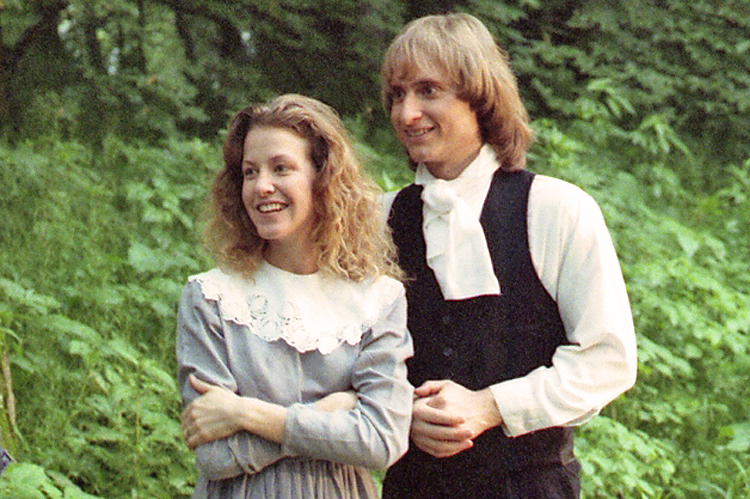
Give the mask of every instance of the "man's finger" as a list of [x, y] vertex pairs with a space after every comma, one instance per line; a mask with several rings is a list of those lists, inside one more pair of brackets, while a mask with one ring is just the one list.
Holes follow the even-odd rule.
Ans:
[[449, 457], [459, 453], [472, 447], [474, 443], [470, 440], [452, 441], [436, 440], [428, 437], [420, 436], [422, 437], [413, 438], [412, 441], [418, 448], [434, 457], [440, 458]]
[[413, 413], [413, 418], [416, 420], [420, 420], [434, 425], [453, 426], [457, 426], [462, 424], [466, 421], [462, 416], [441, 410], [430, 405], [430, 400], [425, 400], [414, 404]]
[[414, 439], [414, 435], [423, 436], [431, 439], [443, 441], [463, 441], [471, 438], [472, 434], [470, 429], [456, 426], [437, 425], [417, 420], [412, 423], [411, 433]]
[[447, 382], [447, 381], [440, 380], [440, 381], [433, 380], [424, 382], [421, 386], [416, 388], [414, 391], [415, 396], [420, 397], [425, 397], [439, 393], [439, 392]]

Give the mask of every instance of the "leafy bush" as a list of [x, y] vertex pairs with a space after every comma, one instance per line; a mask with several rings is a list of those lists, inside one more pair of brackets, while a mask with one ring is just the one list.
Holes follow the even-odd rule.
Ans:
[[51, 473], [46, 471], [40, 466], [28, 463], [10, 464], [0, 481], [0, 498], [6, 499], [100, 499], [99, 497], [84, 492], [65, 477], [57, 473]]
[[[748, 447], [747, 416], [750, 393], [746, 381], [750, 358], [750, 279], [745, 271], [748, 247], [748, 201], [743, 189], [750, 177], [750, 160], [741, 167], [730, 167], [734, 180], [715, 192], [696, 192], [685, 187], [679, 173], [693, 161], [693, 156], [665, 123], [626, 134], [606, 119], [607, 108], [572, 124], [567, 135], [549, 121], [538, 121], [539, 140], [531, 160], [532, 168], [567, 179], [585, 188], [598, 200], [613, 235], [631, 299], [639, 345], [639, 378], [634, 389], [603, 411], [605, 416], [587, 425], [581, 432], [580, 456], [583, 463], [585, 497], [606, 498], [616, 497], [671, 498], [705, 497], [723, 492], [741, 498], [750, 493], [747, 478], [737, 479], [730, 469], [746, 477], [750, 462], [745, 451]], [[596, 127], [587, 126], [593, 118]]]
[[192, 456], [183, 443], [179, 423], [179, 400], [174, 378], [174, 308], [186, 276], [205, 266], [194, 239], [194, 212], [205, 192], [207, 166], [215, 166], [215, 149], [199, 143], [176, 143], [166, 149], [141, 149], [111, 140], [107, 145], [105, 158], [95, 160], [89, 151], [74, 144], [35, 143], [0, 152], [3, 158], [2, 186], [7, 194], [1, 202], [10, 222], [2, 226], [3, 263], [0, 284], [0, 325], [11, 334], [10, 348], [19, 416], [16, 455], [22, 462], [30, 458], [50, 472], [67, 477], [88, 492], [109, 497], [187, 497], [194, 475]]

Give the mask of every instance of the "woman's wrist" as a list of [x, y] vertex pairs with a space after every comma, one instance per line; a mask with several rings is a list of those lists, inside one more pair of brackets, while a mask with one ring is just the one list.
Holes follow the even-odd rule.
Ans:
[[261, 399], [246, 397], [239, 397], [239, 401], [237, 407], [237, 411], [241, 428], [249, 432], [276, 443], [281, 443], [283, 440], [285, 423], [287, 414], [287, 409], [282, 406], [260, 400]]

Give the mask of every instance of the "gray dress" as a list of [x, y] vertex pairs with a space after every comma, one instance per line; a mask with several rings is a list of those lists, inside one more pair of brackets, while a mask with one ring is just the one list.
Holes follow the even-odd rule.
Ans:
[[[378, 497], [368, 468], [381, 469], [391, 465], [407, 450], [413, 388], [407, 382], [405, 362], [414, 352], [406, 327], [406, 302], [402, 284], [388, 277], [358, 283], [319, 274], [294, 275], [263, 262], [251, 281], [215, 269], [189, 278], [179, 303], [176, 350], [178, 365], [178, 379], [184, 407], [198, 396], [188, 381], [189, 373], [242, 395], [261, 399], [288, 407], [283, 443], [277, 444], [244, 431], [195, 448], [200, 477], [193, 494], [193, 498], [370, 498]], [[314, 409], [311, 404], [330, 393], [354, 389], [357, 394], [356, 407], [349, 411], [323, 412]]]

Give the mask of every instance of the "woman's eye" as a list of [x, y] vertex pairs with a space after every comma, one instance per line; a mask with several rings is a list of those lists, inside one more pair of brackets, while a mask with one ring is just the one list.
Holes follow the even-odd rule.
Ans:
[[254, 178], [257, 174], [257, 170], [255, 169], [249, 168], [244, 170], [242, 174], [244, 179], [245, 178]]

